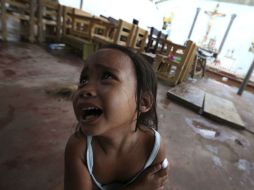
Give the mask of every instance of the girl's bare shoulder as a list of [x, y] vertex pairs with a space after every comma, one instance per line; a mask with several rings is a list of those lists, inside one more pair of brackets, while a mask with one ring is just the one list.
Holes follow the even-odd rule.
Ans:
[[65, 155], [68, 156], [68, 155], [72, 157], [73, 156], [78, 157], [83, 159], [86, 147], [86, 136], [85, 136], [79, 132], [76, 132], [70, 136], [67, 142], [65, 150]]
[[86, 144], [86, 137], [83, 135], [79, 133], [74, 133], [76, 134], [71, 135], [66, 145], [65, 152], [65, 182], [65, 190], [82, 189], [92, 189], [92, 181], [90, 175], [86, 166], [85, 154]]
[[[160, 141], [160, 147], [157, 155], [155, 161], [154, 159], [154, 164], [159, 163], [161, 163], [166, 157], [165, 144], [163, 139], [161, 136]], [[146, 137], [146, 143], [147, 143], [153, 146], [154, 144], [155, 137], [155, 133], [153, 129], [146, 127], [141, 127], [141, 131], [143, 131]]]

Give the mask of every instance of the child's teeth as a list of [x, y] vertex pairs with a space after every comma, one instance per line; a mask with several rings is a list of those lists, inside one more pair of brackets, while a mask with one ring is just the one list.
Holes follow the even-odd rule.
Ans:
[[87, 120], [85, 121], [90, 120], [98, 117], [94, 115], [88, 115], [86, 116], [85, 116], [84, 120]]
[[85, 120], [88, 120], [94, 117], [93, 115], [87, 115], [89, 116], [85, 116]]

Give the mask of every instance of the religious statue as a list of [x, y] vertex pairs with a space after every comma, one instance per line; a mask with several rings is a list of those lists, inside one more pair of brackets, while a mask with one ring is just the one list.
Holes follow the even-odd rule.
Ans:
[[170, 16], [165, 16], [163, 19], [163, 24], [162, 29], [163, 33], [169, 36], [170, 36], [171, 28], [172, 21], [173, 19], [173, 15], [174, 15], [172, 12]]
[[216, 18], [219, 17], [225, 17], [226, 15], [222, 13], [218, 12], [219, 4], [217, 4], [215, 9], [213, 10], [215, 11], [205, 11], [205, 15], [206, 13], [209, 17], [209, 19], [206, 32], [201, 43], [201, 46], [204, 46], [206, 43], [208, 39], [208, 36], [211, 30], [212, 26], [214, 23]]

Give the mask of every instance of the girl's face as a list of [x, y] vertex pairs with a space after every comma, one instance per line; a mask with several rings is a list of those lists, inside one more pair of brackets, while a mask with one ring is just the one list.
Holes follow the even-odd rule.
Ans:
[[119, 50], [111, 49], [102, 49], [89, 58], [87, 63], [82, 72], [79, 87], [74, 97], [74, 101], [73, 102], [75, 114], [80, 124], [81, 130], [87, 135], [99, 135], [116, 128], [130, 126], [134, 129], [136, 124], [136, 93], [137, 81], [134, 67], [130, 58]]

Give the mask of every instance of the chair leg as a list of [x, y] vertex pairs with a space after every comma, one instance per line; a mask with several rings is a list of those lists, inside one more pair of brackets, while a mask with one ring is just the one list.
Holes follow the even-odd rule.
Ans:
[[197, 54], [194, 59], [194, 62], [191, 74], [191, 77], [194, 78], [197, 66], [198, 60]]
[[31, 0], [30, 5], [30, 13], [29, 17], [30, 15], [29, 26], [29, 40], [32, 44], [35, 40], [34, 27], [35, 22], [35, 18], [36, 4], [36, 0]]
[[3, 41], [7, 41], [7, 17], [6, 13], [5, 0], [1, 0], [2, 13], [1, 17], [2, 25], [2, 37]]
[[202, 77], [206, 76], [205, 75], [206, 67], [206, 59], [204, 59], [202, 66], [203, 67], [202, 70]]

